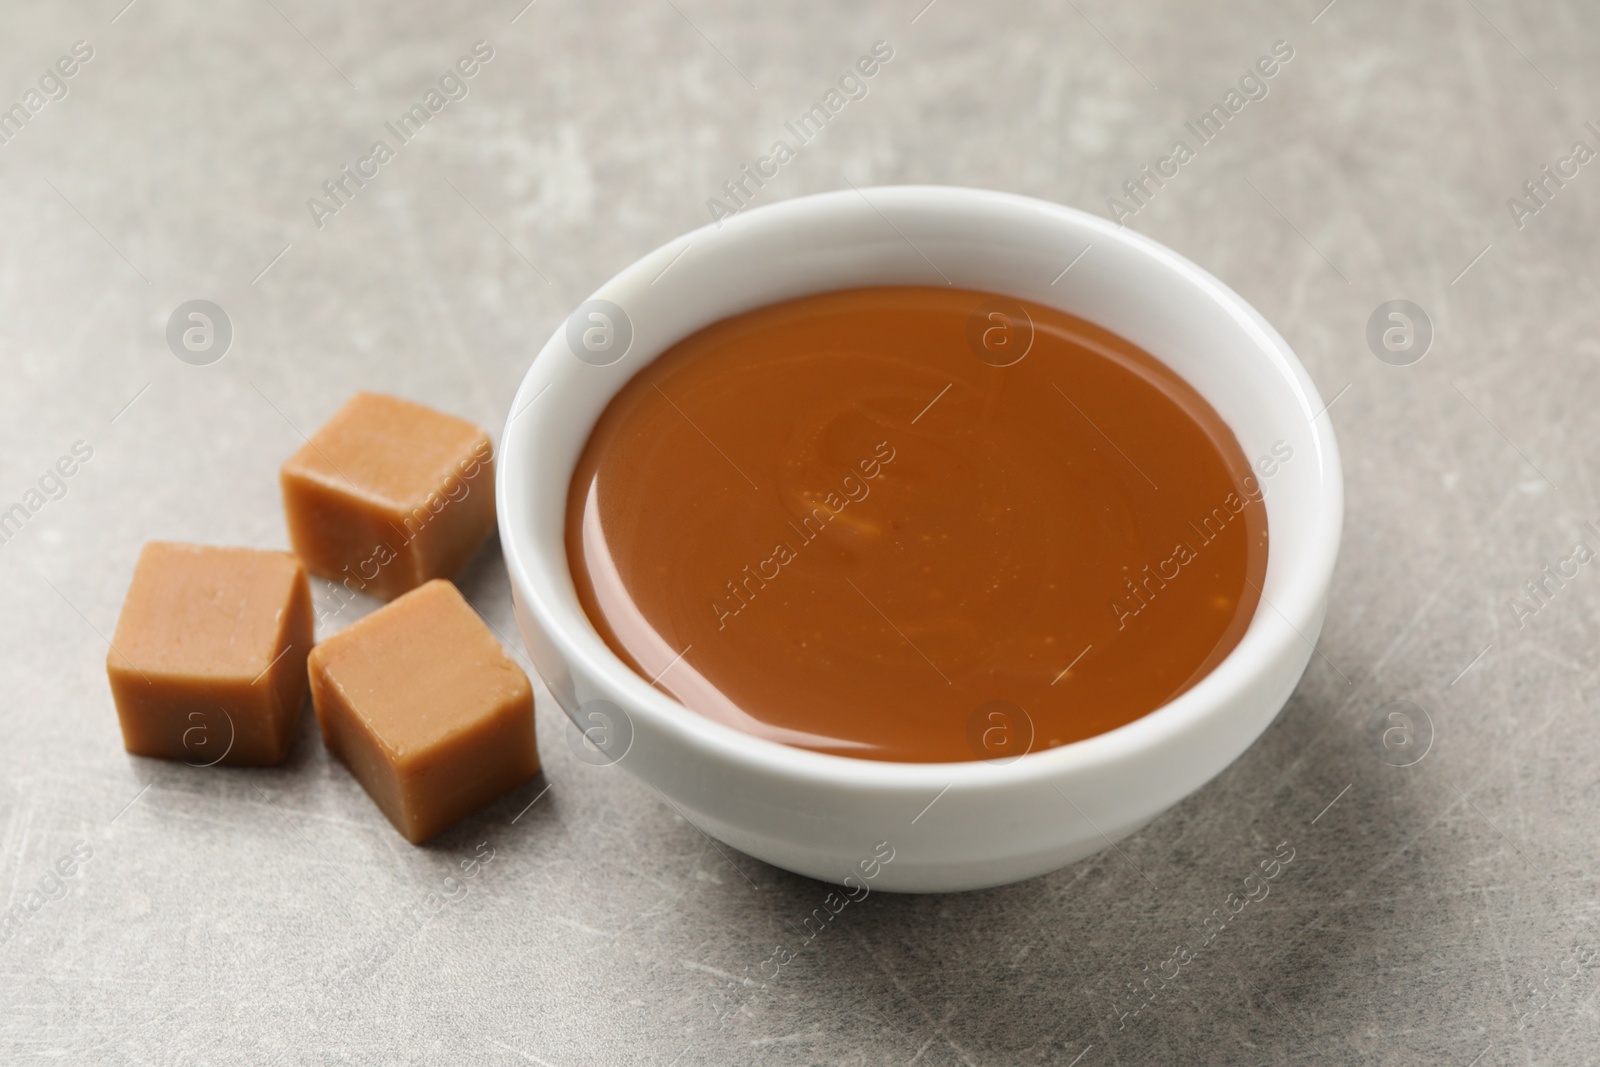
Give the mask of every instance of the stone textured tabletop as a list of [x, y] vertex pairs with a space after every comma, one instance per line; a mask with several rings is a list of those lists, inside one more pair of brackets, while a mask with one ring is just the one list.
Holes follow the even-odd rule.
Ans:
[[[1600, 8], [1573, 0], [1347, 0], [1022, 4], [958, 0], [717, 5], [701, 0], [316, 5], [305, 0], [81, 0], [49, 5], [12, 2], [0, 45], [0, 470], [0, 738], [0, 1060], [9, 1063], [911, 1064], [1583, 1063], [1597, 1057], [1600, 618], [1600, 366], [1594, 237], [1600, 212]], [[426, 401], [498, 431], [532, 353], [586, 293], [646, 250], [709, 219], [713, 199], [880, 40], [893, 57], [754, 198], [758, 203], [854, 184], [942, 182], [1004, 189], [1111, 214], [1199, 262], [1251, 300], [1297, 349], [1329, 403], [1348, 471], [1345, 545], [1318, 654], [1284, 713], [1230, 770], [1116, 849], [1010, 888], [950, 896], [869, 896], [810, 939], [801, 927], [826, 888], [714, 844], [630, 776], [574, 758], [560, 712], [541, 690], [538, 717], [546, 774], [423, 849], [405, 845], [305, 722], [286, 767], [206, 771], [124, 754], [102, 663], [140, 544], [154, 538], [284, 547], [276, 467], [352, 391], [369, 387]], [[461, 580], [470, 601], [515, 648], [507, 579], [492, 543]], [[168, 346], [168, 320], [191, 299], [221, 307], [214, 336]], [[1267, 897], [1242, 903], [1242, 875], [1287, 855]], [[325, 634], [372, 607], [330, 612]], [[428, 121], [391, 131], [418, 104]]]

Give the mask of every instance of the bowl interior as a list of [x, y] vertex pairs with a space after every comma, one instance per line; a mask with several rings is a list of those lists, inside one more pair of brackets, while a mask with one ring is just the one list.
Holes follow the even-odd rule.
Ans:
[[[529, 606], [565, 656], [582, 660], [644, 713], [694, 720], [672, 725], [747, 751], [779, 746], [688, 713], [633, 674], [599, 638], [576, 599], [564, 546], [565, 497], [573, 468], [596, 419], [617, 390], [645, 364], [697, 329], [733, 314], [809, 293], [862, 286], [950, 284], [1029, 299], [1077, 315], [1123, 336], [1162, 360], [1192, 384], [1232, 427], [1248, 459], [1277, 456], [1276, 473], [1263, 479], [1271, 540], [1262, 602], [1243, 640], [1223, 663], [1175, 702], [1109, 734], [1024, 757], [1019, 763], [1056, 758], [1116, 734], [1147, 735], [1181, 704], [1190, 715], [1227, 696], [1284, 636], [1276, 615], [1297, 629], [1315, 624], [1337, 549], [1342, 512], [1342, 485], [1336, 448], [1315, 387], [1276, 331], [1225, 285], [1169, 249], [1093, 215], [1031, 199], [977, 190], [937, 187], [888, 187], [845, 191], [781, 202], [684, 235], [623, 270], [593, 295], [619, 308], [632, 337], [623, 358], [602, 367], [574, 356], [565, 322], [539, 353], [512, 407], [500, 450], [502, 537], [508, 562]], [[785, 760], [841, 761], [895, 774], [883, 763], [786, 749]]]

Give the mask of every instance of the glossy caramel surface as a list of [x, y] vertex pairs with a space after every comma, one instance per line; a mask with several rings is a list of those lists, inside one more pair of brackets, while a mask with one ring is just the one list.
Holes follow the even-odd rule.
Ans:
[[824, 293], [758, 309], [699, 330], [641, 369], [604, 410], [576, 467], [569, 495], [566, 542], [578, 596], [601, 636], [633, 669], [697, 713], [778, 742], [854, 757], [921, 762], [1011, 758], [1111, 730], [1157, 708], [1201, 679], [1239, 642], [1256, 608], [1267, 559], [1267, 513], [1250, 463], [1217, 412], [1163, 364], [1121, 338], [1052, 308], [958, 288], [890, 287]]

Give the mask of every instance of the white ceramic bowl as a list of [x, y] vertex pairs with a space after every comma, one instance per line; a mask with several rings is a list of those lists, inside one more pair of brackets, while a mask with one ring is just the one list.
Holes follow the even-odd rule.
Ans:
[[[1319, 633], [1341, 533], [1344, 490], [1337, 445], [1314, 384], [1281, 336], [1239, 296], [1203, 269], [1159, 244], [1092, 214], [1020, 196], [954, 187], [879, 187], [810, 196], [752, 210], [673, 240], [623, 270], [593, 294], [623, 310], [611, 323], [583, 314], [574, 330], [564, 324], [539, 351], [512, 406], [498, 456], [499, 525], [521, 632], [541, 676], [569, 716], [615, 704], [605, 719], [582, 715], [597, 742], [707, 833], [766, 862], [827, 881], [894, 891], [953, 891], [1003, 884], [1057, 869], [1127, 836], [1219, 773], [1254, 741], [1285, 704], [1305, 669]], [[909, 764], [826, 755], [759, 739], [692, 713], [627, 668], [598, 636], [575, 596], [563, 539], [568, 482], [594, 421], [623, 382], [675, 342], [719, 318], [817, 291], [886, 284], [944, 284], [959, 286], [1025, 298], [1086, 318], [1135, 342], [1183, 375], [1223, 415], [1250, 458], [1293, 452], [1265, 485], [1271, 543], [1262, 602], [1240, 644], [1209, 676], [1162, 708], [1113, 731], [1006, 763]], [[589, 343], [603, 354], [573, 354], [590, 325]]]

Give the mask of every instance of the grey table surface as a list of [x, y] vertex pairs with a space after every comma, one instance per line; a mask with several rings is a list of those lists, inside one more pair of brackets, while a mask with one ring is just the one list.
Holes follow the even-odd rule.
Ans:
[[[0, 553], [0, 897], [17, 918], [0, 944], [0, 1060], [9, 1063], [1053, 1063], [1574, 1063], [1600, 1060], [1596, 908], [1600, 581], [1574, 544], [1599, 548], [1600, 378], [1594, 240], [1600, 207], [1600, 73], [1594, 4], [1481, 0], [1007, 4], [960, 0], [716, 5], [703, 0], [316, 5], [303, 0], [84, 0], [43, 6], [11, 0], [0, 39], [0, 106], [24, 107], [0, 153], [0, 499], [30, 512]], [[285, 546], [275, 468], [354, 389], [377, 388], [427, 401], [498, 431], [533, 351], [587, 292], [638, 255], [709, 218], [707, 201], [880, 39], [894, 57], [756, 201], [856, 185], [926, 181], [998, 188], [1096, 210], [1182, 138], [1195, 154], [1125, 221], [1205, 265], [1254, 303], [1296, 348], [1328, 401], [1347, 465], [1346, 538], [1319, 652], [1282, 716], [1229, 770], [1116, 849], [1006, 889], [947, 896], [870, 896], [809, 942], [797, 932], [827, 888], [713, 844], [635, 779], [573, 758], [559, 709], [540, 691], [541, 777], [423, 849], [404, 844], [305, 722], [288, 765], [260, 771], [199, 770], [124, 754], [102, 664], [137, 551], [148, 538]], [[339, 210], [314, 216], [306, 201], [358, 160], [478, 40], [493, 58]], [[234, 331], [226, 356], [204, 367], [178, 360], [164, 338], [174, 308], [201, 297], [222, 306]], [[1373, 310], [1396, 298], [1421, 306], [1435, 334], [1421, 361], [1379, 360], [1366, 339]], [[1295, 858], [1175, 979], [1172, 957], [1282, 842]], [[1208, 144], [1186, 131], [1281, 40], [1294, 54]], [[508, 580], [492, 543], [461, 579], [470, 600], [513, 646]], [[79, 442], [93, 456], [61, 484], [44, 473]], [[775, 981], [745, 982], [781, 947], [798, 953]], [[1539, 602], [1523, 591], [1549, 565], [1571, 575]], [[93, 54], [58, 81], [47, 76], [78, 41]], [[373, 607], [363, 602], [329, 620], [327, 633]]]

